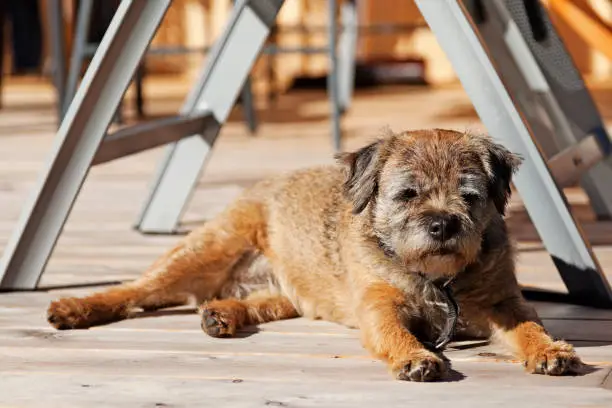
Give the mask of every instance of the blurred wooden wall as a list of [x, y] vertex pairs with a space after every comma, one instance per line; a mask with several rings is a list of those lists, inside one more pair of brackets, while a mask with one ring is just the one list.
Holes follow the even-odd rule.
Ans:
[[[549, 9], [551, 18], [570, 53], [572, 56], [576, 65], [580, 71], [587, 79], [594, 83], [601, 82], [609, 82], [612, 77], [612, 61], [601, 53], [599, 50], [593, 48], [578, 35], [572, 26], [554, 11]], [[589, 9], [597, 13], [598, 16], [608, 24], [612, 24], [612, 2], [609, 0], [573, 0], [573, 3], [580, 9], [587, 10]], [[545, 4], [548, 4], [548, 0], [543, 0]]]
[[[358, 57], [361, 61], [381, 59], [423, 58], [426, 63], [425, 79], [432, 85], [456, 82], [456, 78], [453, 69], [430, 30], [426, 27], [418, 9], [412, 0], [359, 0], [359, 23], [364, 26], [376, 24], [391, 23], [421, 26], [400, 34], [373, 34], [359, 36]], [[223, 28], [231, 10], [231, 2], [227, 0], [175, 0], [169, 16], [163, 24], [155, 42], [176, 44], [182, 41], [190, 45], [210, 44]], [[582, 74], [592, 81], [608, 81], [612, 76], [612, 62], [590, 47], [568, 25], [552, 12], [551, 17]], [[327, 69], [327, 58], [323, 55], [311, 55], [290, 54], [275, 57], [274, 69], [281, 88], [287, 84], [296, 76], [323, 75]], [[326, 0], [288, 0], [279, 14], [278, 25], [282, 27], [299, 24], [318, 26], [325, 25], [328, 20]], [[294, 45], [327, 46], [327, 37], [325, 32], [314, 34], [287, 33], [275, 37], [279, 45]], [[612, 3], [608, 0], [576, 0], [587, 3], [609, 22], [612, 17]], [[179, 68], [190, 74], [197, 68], [201, 56], [191, 56], [186, 64], [179, 63]], [[255, 76], [264, 75], [271, 62], [264, 57], [258, 62], [254, 72]], [[177, 26], [182, 28], [183, 36], [179, 36]]]
[[[180, 45], [192, 47], [201, 47], [212, 44], [224, 27], [230, 12], [232, 4], [230, 0], [174, 0], [153, 42], [154, 45]], [[426, 27], [420, 27], [398, 35], [362, 35], [359, 39], [358, 58], [363, 61], [375, 59], [397, 59], [413, 57], [422, 58], [426, 61], [426, 80], [434, 85], [457, 81], [453, 70], [430, 30]], [[285, 54], [272, 59], [264, 56], [259, 59], [253, 72], [256, 86], [269, 86], [267, 79], [272, 70], [276, 78], [274, 86], [284, 88], [297, 76], [315, 76], [324, 75], [328, 69], [326, 55]], [[612, 62], [597, 51], [592, 49], [573, 32], [572, 28], [552, 13], [552, 17], [581, 72], [589, 79], [595, 81], [610, 81], [612, 72]], [[422, 18], [414, 2], [405, 0], [359, 0], [360, 25], [384, 23], [423, 24]], [[320, 26], [325, 26], [328, 20], [326, 0], [287, 0], [277, 20], [280, 27], [298, 24]], [[174, 56], [154, 56], [147, 59], [148, 70], [153, 73], [192, 76], [197, 71], [204, 54]], [[327, 46], [327, 36], [324, 31], [316, 34], [288, 33], [276, 36], [273, 40], [280, 45]], [[608, 22], [612, 17], [612, 3], [608, 0], [575, 0], [588, 3]], [[65, 0], [66, 44], [71, 44], [71, 22], [74, 12], [71, 7], [72, 1]], [[46, 0], [40, 0], [45, 28]], [[44, 44], [47, 51], [49, 44]]]
[[[424, 58], [428, 61], [426, 79], [432, 83], [442, 83], [456, 80], [453, 71], [429, 29], [422, 27], [397, 34], [376, 34], [360, 35], [358, 43], [358, 57], [360, 61], [377, 60], [383, 59], [387, 60], [411, 58]], [[208, 44], [213, 41], [223, 28], [231, 10], [231, 2], [222, 0], [213, 1], [183, 0], [176, 7], [183, 7], [190, 10], [184, 26], [186, 34], [186, 43], [191, 46]], [[273, 69], [276, 75], [278, 87], [284, 88], [297, 76], [320, 76], [327, 72], [328, 61], [326, 55], [282, 54], [273, 58], [261, 57], [254, 70], [254, 78], [265, 74], [269, 69]], [[381, 0], [359, 0], [359, 24], [364, 26], [387, 23], [424, 26], [424, 22], [416, 6], [412, 1], [402, 0], [384, 0], [385, 7], [381, 7]], [[328, 8], [326, 0], [288, 0], [279, 14], [277, 23], [280, 28], [298, 25], [325, 27], [328, 21]], [[301, 46], [323, 47], [327, 46], [327, 32], [307, 33], [286, 32], [275, 36], [273, 40], [280, 46]], [[197, 68], [197, 58], [192, 58], [186, 69], [189, 75]], [[169, 29], [170, 22], [163, 25], [161, 30]], [[210, 29], [204, 33], [204, 25]]]

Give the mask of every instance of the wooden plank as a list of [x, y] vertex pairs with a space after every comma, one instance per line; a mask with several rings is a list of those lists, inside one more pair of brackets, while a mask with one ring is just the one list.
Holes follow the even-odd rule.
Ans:
[[[133, 407], [137, 406], [178, 407], [202, 405], [209, 406], [249, 407], [258, 406], [305, 407], [321, 406], [326, 407], [419, 406], [439, 406], [440, 402], [452, 399], [454, 408], [481, 406], [485, 402], [501, 406], [542, 407], [542, 400], [554, 407], [588, 406], [593, 407], [607, 407], [610, 400], [610, 392], [602, 388], [591, 387], [587, 392], [582, 386], [574, 386], [571, 378], [554, 378], [539, 376], [523, 376], [527, 382], [520, 385], [498, 380], [505, 377], [502, 365], [489, 367], [482, 374], [468, 377], [463, 382], [422, 384], [391, 381], [344, 381], [345, 376], [353, 376], [349, 369], [333, 378], [318, 381], [312, 376], [306, 381], [293, 381], [290, 374], [281, 381], [275, 379], [269, 382], [264, 380], [198, 376], [197, 373], [167, 378], [160, 378], [153, 375], [124, 376], [119, 372], [106, 376], [84, 371], [62, 375], [50, 373], [28, 374], [14, 373], [4, 377], [0, 387], [0, 402], [22, 406], [40, 406], [42, 397], [46, 406], [78, 407], [93, 406]], [[543, 386], [555, 384], [563, 386]]]
[[[249, 329], [242, 331], [238, 339], [214, 339], [207, 336], [198, 329], [196, 324], [179, 327], [124, 327], [104, 326], [88, 330], [61, 332], [48, 327], [19, 325], [10, 325], [0, 319], [0, 346], [31, 349], [52, 348], [56, 350], [106, 350], [110, 352], [139, 352], [183, 354], [190, 353], [213, 356], [219, 355], [285, 357], [306, 358], [332, 358], [367, 359], [370, 355], [361, 347], [356, 331], [348, 330], [328, 325], [321, 327], [311, 326], [303, 319], [295, 319], [293, 327], [286, 327], [292, 325], [274, 324], [261, 325], [257, 330]], [[456, 348], [452, 343], [447, 351], [450, 358], [466, 361], [493, 361], [518, 362], [505, 347], [496, 344], [482, 346]], [[582, 344], [592, 346], [594, 342], [598, 347], [580, 347], [579, 352], [583, 359], [592, 364], [612, 365], [612, 341], [599, 339], [591, 340], [583, 336]], [[576, 328], [580, 331], [580, 324], [572, 324]]]
[[[104, 289], [104, 286], [95, 287], [72, 288], [61, 290], [34, 292], [21, 292], [7, 293], [0, 295], [0, 319], [6, 313], [21, 313], [29, 319], [44, 315], [49, 302], [63, 296], [82, 296], [92, 292]], [[545, 302], [530, 302], [536, 309], [540, 317], [546, 321], [553, 320], [567, 320], [567, 326], [578, 320], [612, 321], [612, 311], [569, 304]], [[118, 327], [165, 327], [172, 325], [180, 325], [186, 322], [193, 322], [194, 316], [184, 314], [190, 311], [192, 307], [181, 307], [152, 312], [144, 315], [149, 317], [142, 319], [131, 319], [115, 323], [111, 326]], [[328, 330], [333, 327], [343, 331], [342, 326], [322, 321], [314, 321], [306, 319], [292, 319], [278, 322], [268, 323], [268, 327], [277, 327], [310, 326]]]
[[[61, 335], [68, 335], [72, 333], [103, 332], [123, 331], [127, 332], [131, 331], [138, 332], [157, 331], [180, 332], [203, 334], [200, 328], [200, 316], [187, 309], [169, 311], [164, 315], [157, 317], [134, 318], [106, 325], [94, 327], [86, 330], [68, 331], [56, 331]], [[303, 318], [299, 318], [263, 324], [252, 328], [244, 328], [244, 334], [253, 332], [302, 335], [339, 336], [357, 338], [357, 330], [346, 328], [340, 325], [311, 320]], [[0, 332], [14, 328], [26, 327], [37, 330], [52, 330], [51, 326], [45, 322], [45, 310], [36, 310], [16, 308], [6, 308], [2, 310]]]
[[199, 353], [205, 355], [227, 354], [238, 355], [299, 356], [305, 358], [331, 358], [335, 356], [341, 356], [345, 358], [365, 358], [367, 354], [357, 339], [342, 335], [315, 335], [267, 332], [253, 333], [243, 332], [243, 338], [227, 339], [213, 339], [200, 331], [197, 324], [190, 330], [173, 331], [167, 330], [92, 330], [61, 332], [50, 329], [33, 329], [9, 328], [0, 330], [0, 345], [10, 347], [44, 348], [86, 350], [95, 349], [122, 350], [185, 353]]
[[[68, 350], [13, 348], [0, 347], [0, 356], [5, 363], [0, 369], [0, 374], [33, 373], [46, 373], [52, 375], [72, 374], [76, 376], [86, 375], [88, 366], [95, 366], [97, 375], [123, 377], [192, 377], [204, 379], [226, 379], [239, 378], [246, 381], [259, 380], [269, 382], [315, 382], [328, 381], [340, 378], [346, 382], [369, 382], [386, 383], [391, 380], [383, 363], [372, 359], [353, 359], [331, 358], [307, 359], [288, 356], [277, 358], [268, 356], [219, 354], [215, 355], [204, 355], [200, 353], [184, 353], [113, 350]], [[609, 367], [603, 367], [587, 375], [555, 378], [526, 374], [520, 364], [486, 360], [478, 361], [458, 358], [452, 360], [453, 369], [467, 378], [479, 378], [479, 382], [490, 383], [498, 381], [500, 377], [506, 379], [506, 385], [531, 385], [536, 384], [548, 387], [570, 386], [575, 387], [587, 387], [602, 384], [609, 371]], [[491, 372], [496, 372], [497, 378], [491, 377]]]

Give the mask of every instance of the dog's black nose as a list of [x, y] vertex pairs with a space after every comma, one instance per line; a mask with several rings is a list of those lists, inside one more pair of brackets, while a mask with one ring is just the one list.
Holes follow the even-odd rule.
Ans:
[[460, 226], [460, 222], [458, 217], [450, 215], [441, 215], [432, 217], [430, 222], [428, 231], [431, 237], [439, 241], [445, 241], [451, 238], [458, 233]]

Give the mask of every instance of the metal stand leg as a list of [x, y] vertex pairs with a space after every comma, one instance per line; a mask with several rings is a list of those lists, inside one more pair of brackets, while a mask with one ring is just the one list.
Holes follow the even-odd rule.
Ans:
[[[254, 104], [254, 99], [252, 89], [252, 85], [250, 76], [247, 76], [243, 87], [240, 94], [240, 103], [242, 107], [245, 121], [246, 120], [248, 128], [251, 134], [255, 134], [258, 128], [257, 117]], [[236, 1], [232, 0], [233, 6], [235, 6]]]
[[257, 120], [255, 109], [255, 103], [252, 90], [252, 86], [250, 77], [247, 77], [243, 88], [241, 92], [241, 98], [242, 106], [246, 121], [250, 132], [254, 134], [257, 130], [258, 125]]
[[[94, 8], [93, 0], [80, 0], [76, 21], [76, 26], [72, 51], [70, 61], [70, 67], [67, 76], [66, 90], [64, 91], [63, 112], [64, 115], [76, 92], [81, 74], [82, 67], [86, 57], [89, 55], [88, 48], [90, 45], [88, 41], [92, 15]], [[119, 124], [123, 123], [123, 118], [122, 107], [123, 101], [121, 101], [115, 114], [114, 121]]]
[[525, 162], [515, 178], [515, 184], [525, 204], [526, 208], [570, 293], [575, 299], [587, 304], [612, 307], [612, 291], [590, 247], [579, 230], [562, 193], [558, 188], [526, 125], [511, 96], [506, 89], [488, 55], [465, 8], [456, 0], [415, 0], [418, 7], [447, 55], [481, 119], [491, 134], [515, 152], [523, 155]]
[[[542, 8], [540, 30], [545, 34], [544, 39], [534, 35], [533, 26], [530, 22], [524, 0], [497, 0], [484, 3], [486, 17], [478, 22], [478, 29], [505, 83], [515, 96], [517, 102], [546, 156], [550, 157], [593, 135], [604, 151], [610, 151], [610, 140], [602, 120], [586, 86], [543, 6], [535, 2], [535, 6]], [[608, 184], [612, 177], [612, 157], [587, 170], [580, 181], [597, 216], [602, 219], [612, 219], [612, 190]], [[579, 169], [568, 168], [576, 174], [580, 174]]]
[[65, 112], [70, 104], [76, 92], [86, 52], [86, 48], [93, 6], [93, 0], [80, 0], [79, 5], [76, 22], [76, 26], [70, 62], [70, 66], [67, 79], [65, 92], [64, 107], [63, 111]]
[[339, 93], [338, 67], [337, 42], [336, 0], [328, 0], [328, 26], [329, 30], [328, 41], [328, 47], [329, 69], [327, 89], [331, 107], [332, 137], [333, 148], [338, 152], [341, 148], [341, 128], [340, 119], [341, 113]]
[[145, 116], [144, 101], [144, 96], [143, 83], [146, 70], [145, 64], [143, 60], [139, 65], [137, 69], [134, 82], [135, 84], [135, 101], [134, 101], [136, 113], [138, 118], [141, 119]]
[[338, 49], [339, 53], [337, 62], [338, 66], [338, 79], [340, 112], [343, 113], [349, 109], [353, 95], [354, 87], [357, 48], [358, 32], [358, 17], [356, 0], [345, 0], [341, 6], [341, 16], [342, 34], [340, 35]]
[[47, 8], [49, 19], [49, 23], [51, 39], [51, 47], [53, 79], [54, 85], [56, 92], [56, 96], [58, 115], [58, 121], [61, 121], [65, 113], [64, 100], [65, 100], [64, 81], [65, 72], [64, 55], [65, 48], [64, 45], [64, 33], [62, 0], [49, 0], [47, 3]]
[[[237, 1], [224, 34], [215, 44], [207, 60], [207, 65], [183, 107], [183, 114], [197, 110], [210, 109], [214, 114], [219, 124], [224, 123], [236, 100], [252, 67], [262, 48], [284, 0], [244, 0]], [[170, 233], [175, 232], [179, 219], [204, 166], [218, 133], [219, 128], [207, 130], [207, 135], [195, 135], [170, 146], [168, 150], [136, 226], [141, 231], [147, 233]]]
[[146, 49], [157, 29], [172, 0], [123, 0], [120, 5], [68, 109], [56, 136], [51, 154], [34, 193], [28, 200], [0, 261], [0, 289], [32, 289], [36, 287], [91, 164], [119, 103]]

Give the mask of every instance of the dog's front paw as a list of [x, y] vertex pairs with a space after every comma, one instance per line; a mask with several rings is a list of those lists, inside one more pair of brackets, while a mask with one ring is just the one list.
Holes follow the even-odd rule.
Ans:
[[447, 360], [440, 357], [433, 353], [424, 354], [411, 359], [401, 364], [398, 369], [394, 370], [397, 380], [420, 382], [428, 382], [438, 380], [443, 378], [447, 375], [449, 368]]
[[201, 327], [207, 334], [213, 337], [223, 338], [226, 337], [233, 337], [236, 332], [236, 323], [231, 315], [220, 310], [215, 310], [214, 308], [204, 307], [201, 312], [202, 314]]
[[532, 373], [558, 376], [561, 375], [575, 373], [579, 371], [583, 364], [580, 359], [576, 354], [572, 346], [562, 341], [556, 341], [532, 356], [524, 363], [528, 371]]

